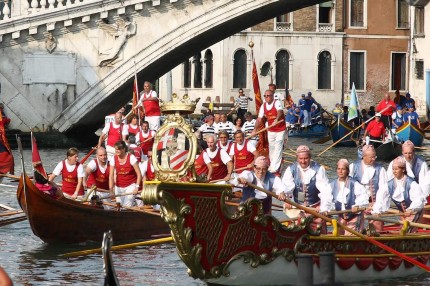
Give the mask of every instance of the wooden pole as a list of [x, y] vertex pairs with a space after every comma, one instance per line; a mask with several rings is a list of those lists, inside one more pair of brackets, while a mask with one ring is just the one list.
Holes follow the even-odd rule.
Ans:
[[[403, 259], [423, 269], [428, 272], [430, 272], [430, 267], [408, 256], [403, 254], [396, 250], [370, 237], [364, 235], [342, 224], [338, 223], [338, 226], [347, 231], [383, 249], [398, 256]], [[287, 199], [283, 200], [293, 206], [306, 212], [327, 222], [331, 222], [332, 219], [317, 212], [292, 201]], [[248, 182], [248, 185], [273, 197], [277, 198], [276, 194], [272, 192], [257, 186], [257, 185]]]
[[276, 122], [271, 125], [256, 132], [256, 133], [251, 136], [252, 135], [248, 135], [245, 139], [249, 139], [256, 136], [257, 135], [269, 129], [282, 122], [284, 122], [284, 119], [280, 119], [282, 120]]

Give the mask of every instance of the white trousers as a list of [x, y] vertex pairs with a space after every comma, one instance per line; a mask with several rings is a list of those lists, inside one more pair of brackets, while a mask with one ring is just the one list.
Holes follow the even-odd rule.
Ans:
[[268, 131], [269, 154], [270, 164], [268, 171], [273, 173], [278, 171], [282, 161], [283, 143], [284, 143], [285, 131], [275, 132]]
[[303, 121], [304, 126], [312, 125], [311, 124], [311, 119], [310, 112], [306, 111], [308, 110], [303, 110], [304, 118], [304, 123]]
[[[117, 196], [116, 198], [116, 202], [121, 204], [121, 206], [128, 207], [132, 207], [134, 203], [135, 197], [134, 195], [127, 195], [125, 196]], [[135, 183], [132, 184], [126, 187], [121, 187], [115, 186], [115, 195], [119, 195], [127, 193], [132, 193], [135, 189]]]
[[115, 148], [112, 146], [106, 145], [106, 149], [108, 160], [110, 161], [112, 160], [114, 155], [115, 155]]
[[145, 120], [148, 121], [149, 125], [149, 129], [157, 132], [160, 127], [160, 116], [145, 116]]

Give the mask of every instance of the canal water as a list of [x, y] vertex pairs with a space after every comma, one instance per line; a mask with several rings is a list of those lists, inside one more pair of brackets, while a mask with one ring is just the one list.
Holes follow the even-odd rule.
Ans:
[[[103, 263], [101, 255], [97, 254], [71, 259], [63, 259], [59, 255], [70, 252], [101, 247], [101, 243], [96, 243], [76, 245], [49, 245], [44, 243], [32, 233], [27, 220], [0, 228], [0, 266], [4, 268], [16, 285], [103, 285]], [[114, 265], [121, 285], [206, 285], [205, 283], [187, 276], [185, 265], [180, 260], [172, 244], [159, 245], [118, 251], [112, 253]], [[330, 167], [327, 174], [332, 179], [335, 175], [335, 165], [338, 159], [342, 157], [352, 160], [357, 158], [356, 148], [333, 148], [318, 158], [315, 155], [329, 146], [331, 142], [319, 145], [312, 144], [313, 139], [306, 139], [290, 138], [288, 146], [294, 150], [298, 145], [305, 144], [309, 145], [313, 153], [315, 160]], [[348, 284], [349, 285], [430, 285], [430, 274], [425, 274], [418, 276], [414, 276], [401, 280], [397, 279]], [[40, 150], [42, 160], [47, 171], [51, 172], [59, 161], [65, 158], [66, 149], [56, 149], [54, 150]], [[2, 185], [9, 185], [14, 187], [0, 186], [1, 197], [0, 203], [19, 208], [15, 193], [17, 183], [4, 179]], [[24, 150], [25, 168], [27, 172], [31, 172], [31, 150]], [[18, 153], [14, 152], [17, 176], [21, 173], [21, 166]], [[420, 152], [426, 159], [430, 159], [430, 155]], [[87, 150], [82, 150], [81, 157], [85, 156]], [[286, 156], [285, 160], [295, 160]]]

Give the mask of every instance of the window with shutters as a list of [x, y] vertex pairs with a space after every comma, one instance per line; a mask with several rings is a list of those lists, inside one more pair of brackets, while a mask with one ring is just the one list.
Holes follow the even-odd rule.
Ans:
[[234, 55], [233, 72], [233, 88], [246, 88], [247, 70], [247, 56], [245, 50], [241, 49], [236, 51]]
[[284, 50], [280, 50], [276, 55], [276, 84], [278, 89], [284, 89], [289, 87], [289, 61], [290, 57], [288, 52]]

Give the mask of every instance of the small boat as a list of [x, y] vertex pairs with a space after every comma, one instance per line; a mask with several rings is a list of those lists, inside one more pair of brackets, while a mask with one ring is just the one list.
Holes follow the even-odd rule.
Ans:
[[332, 139], [333, 142], [337, 142], [347, 134], [351, 132], [351, 134], [346, 137], [336, 144], [336, 146], [350, 147], [354, 147], [357, 146], [357, 143], [359, 135], [359, 131], [352, 132], [354, 129], [351, 125], [339, 117], [335, 122], [333, 122], [329, 128], [330, 135]]
[[327, 135], [328, 129], [328, 125], [321, 121], [320, 122], [309, 125], [310, 126], [303, 127], [299, 125], [291, 125], [288, 131], [288, 136], [291, 137], [309, 138], [312, 137], [323, 137]]
[[20, 210], [15, 209], [9, 206], [2, 204], [0, 204], [0, 227], [22, 221], [27, 219], [25, 214]]
[[377, 147], [375, 150], [378, 160], [388, 161], [392, 160], [401, 155], [402, 155], [402, 146], [399, 142], [393, 141], [387, 141], [389, 142], [385, 142]]
[[399, 140], [403, 142], [407, 141], [408, 140], [413, 141], [414, 145], [419, 147], [422, 146], [425, 135], [423, 131], [417, 126], [412, 123], [408, 121], [398, 128], [396, 129], [396, 133]]
[[117, 241], [122, 241], [152, 238], [151, 236], [169, 232], [168, 226], [161, 218], [158, 213], [138, 211], [127, 211], [107, 210], [68, 199], [63, 196], [59, 198], [54, 198], [40, 191], [37, 188], [24, 172], [21, 176], [17, 190], [17, 197], [20, 207], [26, 214], [32, 230], [35, 235], [45, 242], [50, 243], [77, 243], [89, 241], [93, 241], [98, 242], [102, 240], [104, 232], [111, 230]]

